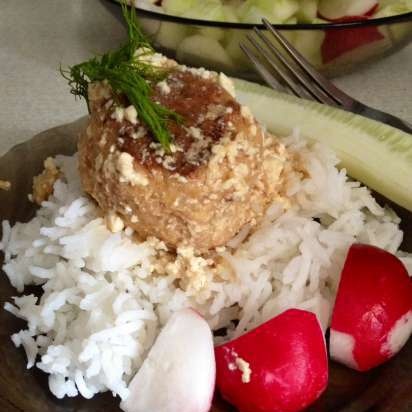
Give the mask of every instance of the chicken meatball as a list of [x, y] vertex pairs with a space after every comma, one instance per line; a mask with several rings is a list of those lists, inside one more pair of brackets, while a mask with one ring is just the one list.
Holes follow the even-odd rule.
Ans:
[[89, 88], [89, 100], [91, 111], [89, 124], [79, 141], [79, 167], [84, 190], [94, 198], [107, 217], [109, 226], [113, 231], [120, 230], [124, 224], [132, 228], [142, 237], [155, 236], [173, 248], [181, 244], [189, 244], [201, 252], [224, 244], [233, 237], [247, 224], [254, 225], [278, 195], [285, 156], [283, 147], [272, 137], [267, 135], [253, 117], [248, 109], [237, 102], [233, 95], [233, 83], [225, 76], [199, 69], [189, 69], [175, 64], [164, 80], [153, 86], [152, 99], [179, 114], [182, 122], [169, 121], [168, 128], [173, 140], [170, 153], [166, 153], [138, 117], [134, 107], [114, 100], [110, 87], [103, 82], [91, 84]]

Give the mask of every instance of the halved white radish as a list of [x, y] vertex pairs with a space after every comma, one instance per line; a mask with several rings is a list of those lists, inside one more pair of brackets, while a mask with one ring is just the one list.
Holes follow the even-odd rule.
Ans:
[[378, 4], [377, 0], [320, 0], [319, 4], [318, 9], [319, 14], [324, 18], [328, 20], [338, 20], [347, 17], [352, 17], [367, 16]]
[[301, 411], [317, 399], [326, 388], [328, 379], [328, 363], [324, 335], [316, 316], [312, 313], [296, 309], [292, 309], [285, 312], [247, 333], [234, 340], [216, 348], [217, 386], [223, 397], [238, 408], [242, 412], [278, 412], [282, 411], [293, 412]]
[[396, 354], [404, 345], [412, 333], [412, 282], [405, 267], [397, 257], [381, 249], [368, 245], [355, 244], [350, 249], [342, 273], [331, 323], [330, 346], [330, 354], [333, 359], [357, 370], [365, 371], [381, 364]]
[[140, 369], [132, 380], [129, 386], [130, 393], [127, 399], [121, 403], [121, 408], [127, 412], [206, 412], [210, 409], [215, 386], [215, 360], [212, 333], [206, 321], [197, 313], [190, 309], [185, 309], [174, 314], [162, 330]]

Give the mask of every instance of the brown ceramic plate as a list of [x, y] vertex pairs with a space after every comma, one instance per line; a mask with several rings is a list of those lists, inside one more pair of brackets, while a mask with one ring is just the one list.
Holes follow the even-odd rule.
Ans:
[[[332, 363], [330, 367], [330, 383], [327, 391], [317, 403], [307, 410], [313, 412], [412, 412], [412, 339], [398, 356], [383, 366], [369, 373], [361, 374]], [[120, 411], [119, 400], [107, 393], [88, 400], [79, 397], [72, 399], [58, 400], [52, 396], [48, 389], [46, 374], [36, 369], [27, 370], [25, 356], [23, 350], [14, 348], [9, 335], [18, 331], [24, 323], [0, 308], [0, 351], [1, 356], [0, 375], [0, 412], [111, 412]], [[74, 153], [79, 130], [84, 126], [85, 119], [44, 132], [23, 144], [17, 146], [0, 159], [0, 178], [10, 180], [13, 184], [10, 192], [0, 191], [0, 220], [7, 218], [13, 222], [26, 221], [33, 215], [35, 209], [27, 199], [27, 195], [31, 190], [32, 177], [41, 171], [43, 160], [50, 155]], [[412, 251], [412, 214], [397, 208], [403, 219], [403, 228], [407, 234], [403, 246], [404, 250]], [[16, 292], [9, 284], [3, 272], [0, 276], [0, 304], [2, 309], [5, 302]], [[216, 412], [227, 412], [235, 410], [217, 398], [211, 411]]]

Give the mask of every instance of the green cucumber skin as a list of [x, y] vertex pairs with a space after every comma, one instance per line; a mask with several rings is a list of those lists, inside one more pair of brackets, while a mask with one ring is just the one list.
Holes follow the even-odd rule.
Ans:
[[272, 132], [281, 135], [288, 135], [294, 127], [298, 127], [305, 138], [322, 142], [333, 149], [341, 161], [341, 167], [347, 168], [348, 174], [408, 210], [412, 212], [412, 135], [373, 120], [338, 109], [278, 92], [263, 86], [234, 78], [238, 99], [252, 110], [256, 118]]

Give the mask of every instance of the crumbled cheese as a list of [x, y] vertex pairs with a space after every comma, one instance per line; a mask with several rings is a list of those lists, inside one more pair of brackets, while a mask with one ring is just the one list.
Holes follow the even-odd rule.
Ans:
[[[151, 143], [150, 143], [149, 147], [154, 150], [154, 153], [156, 157], [156, 159], [155, 159], [157, 163], [162, 164], [164, 160], [163, 158], [164, 158], [166, 154], [165, 150], [161, 144], [159, 143], [153, 142]], [[166, 163], [171, 161], [169, 160], [164, 159], [166, 160]]]
[[150, 237], [146, 240], [148, 244], [148, 245], [158, 251], [168, 251], [167, 245], [162, 241], [159, 239], [155, 237]]
[[268, 176], [268, 181], [272, 182], [274, 183], [278, 181], [282, 170], [284, 165], [282, 161], [277, 156], [273, 155], [266, 157], [263, 163], [263, 167], [267, 176]]
[[134, 139], [136, 140], [141, 138], [145, 136], [147, 133], [146, 129], [143, 127], [139, 127], [137, 131], [132, 133], [131, 135], [132, 139]]
[[173, 171], [176, 169], [176, 166], [174, 158], [171, 156], [166, 156], [162, 161], [161, 163], [164, 168], [168, 170]]
[[4, 190], [6, 191], [10, 190], [11, 186], [11, 182], [10, 181], [0, 180], [0, 190]]
[[166, 80], [160, 81], [162, 82], [157, 83], [157, 86], [160, 90], [162, 94], [166, 95], [170, 93], [171, 89]]
[[153, 53], [153, 51], [147, 47], [141, 47], [135, 51], [135, 57], [136, 57], [140, 60], [138, 61], [144, 62], [156, 67], [162, 67], [166, 66], [168, 62], [168, 58], [163, 55], [159, 53]]
[[136, 125], [138, 121], [137, 118], [137, 112], [136, 108], [132, 105], [129, 105], [124, 111], [124, 115], [125, 119], [131, 123], [131, 124]]
[[44, 168], [43, 172], [39, 175], [33, 178], [33, 201], [40, 205], [43, 201], [47, 200], [53, 191], [54, 184], [60, 176], [60, 172], [55, 163], [52, 157], [48, 157], [44, 162]]
[[219, 117], [225, 114], [226, 110], [226, 107], [220, 104], [211, 104], [209, 105], [208, 106], [208, 112], [206, 113], [205, 120], [215, 120]]
[[111, 116], [111, 118], [112, 118], [119, 122], [122, 122], [124, 118], [125, 112], [124, 108], [120, 107], [116, 107]]
[[207, 80], [208, 79], [209, 79], [215, 74], [210, 71], [202, 67], [198, 68], [188, 67], [184, 65], [182, 65], [178, 68], [183, 72], [188, 72], [192, 74], [200, 77]]
[[177, 276], [182, 276], [182, 282], [181, 286], [187, 290], [188, 289], [198, 292], [206, 287], [211, 271], [210, 267], [211, 262], [200, 256], [197, 256], [193, 246], [181, 245], [177, 249], [177, 256], [175, 261], [166, 265], [166, 269], [167, 273]]
[[186, 153], [186, 158], [187, 162], [193, 165], [198, 166], [206, 162], [208, 153], [207, 149], [210, 143], [210, 139], [205, 139], [201, 140], [198, 140], [192, 144], [189, 149]]
[[107, 228], [113, 233], [117, 233], [123, 230], [124, 228], [124, 223], [122, 219], [114, 212], [110, 212], [106, 215], [105, 219]]
[[131, 223], [137, 223], [139, 220], [137, 216], [135, 215], [134, 214], [131, 218]]
[[249, 383], [251, 380], [251, 372], [250, 364], [243, 359], [239, 357], [235, 358], [235, 363], [238, 369], [238, 370], [242, 372], [242, 376], [241, 378], [243, 383]]
[[219, 76], [219, 83], [234, 99], [236, 96], [235, 87], [233, 81], [227, 77], [224, 73], [220, 73]]
[[184, 184], [188, 182], [188, 179], [185, 177], [181, 175], [176, 173], [177, 174], [172, 175], [171, 177], [175, 178], [179, 183], [183, 183]]
[[245, 197], [249, 190], [249, 185], [242, 179], [238, 177], [234, 177], [227, 180], [223, 183], [222, 188], [225, 190], [233, 190], [233, 196], [238, 199], [241, 199]]
[[189, 127], [188, 132], [189, 130], [189, 133], [194, 139], [199, 140], [203, 138], [202, 130], [200, 128], [194, 127]]
[[147, 178], [144, 174], [139, 172], [135, 170], [133, 157], [129, 153], [123, 152], [118, 156], [116, 167], [120, 174], [120, 182], [123, 183], [127, 182], [133, 185], [140, 185], [145, 186], [149, 183]]
[[182, 153], [183, 149], [177, 145], [172, 143], [171, 145], [170, 143], [170, 151], [173, 153], [177, 153], [175, 152], [181, 151]]

